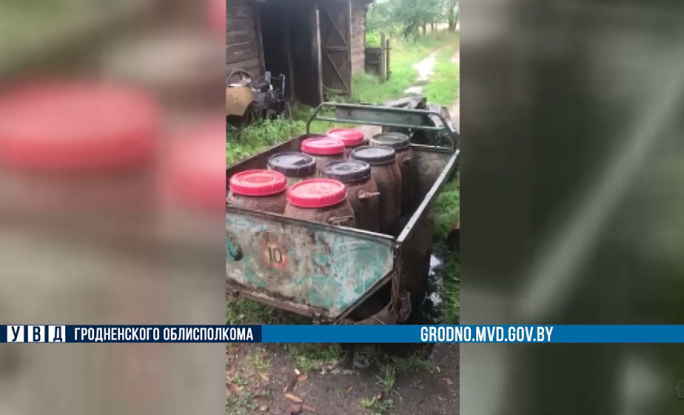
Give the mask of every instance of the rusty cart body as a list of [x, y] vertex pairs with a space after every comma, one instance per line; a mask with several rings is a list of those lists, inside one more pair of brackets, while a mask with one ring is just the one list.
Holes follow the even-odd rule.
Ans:
[[407, 320], [427, 281], [432, 232], [428, 215], [431, 206], [442, 187], [457, 169], [459, 159], [458, 132], [454, 130], [446, 112], [336, 103], [323, 103], [314, 112], [307, 125], [307, 134], [292, 139], [246, 160], [227, 167], [227, 179], [241, 171], [265, 167], [270, 156], [279, 152], [299, 151], [302, 141], [310, 136], [310, 123], [318, 121], [380, 126], [386, 129], [405, 131], [410, 134], [420, 133], [424, 143], [426, 135], [430, 137], [429, 144], [412, 144], [419, 173], [418, 186], [418, 200], [414, 209], [401, 219], [402, 229], [398, 235], [384, 235], [355, 229], [297, 220], [280, 215], [245, 210], [227, 205], [226, 223], [227, 237], [227, 253], [226, 270], [227, 290], [271, 306], [311, 317], [315, 323], [334, 324], [395, 324]]

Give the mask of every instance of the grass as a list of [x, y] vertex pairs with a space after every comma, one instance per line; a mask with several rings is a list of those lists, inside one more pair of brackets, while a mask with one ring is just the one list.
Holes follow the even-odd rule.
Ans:
[[264, 349], [260, 348], [254, 348], [245, 359], [244, 363], [257, 373], [262, 374], [266, 374], [269, 372], [271, 361]]
[[[424, 59], [433, 51], [446, 45], [455, 44], [458, 35], [446, 32], [436, 32], [427, 36], [418, 38], [414, 40], [392, 39], [390, 57], [390, 68], [391, 74], [390, 79], [383, 83], [374, 75], [363, 73], [354, 74], [352, 102], [379, 104], [390, 99], [401, 97], [406, 89], [413, 85], [419, 73], [412, 66]], [[367, 38], [373, 39], [374, 34], [369, 34]]]
[[[431, 216], [435, 224], [435, 240], [437, 244], [444, 245], [450, 232], [453, 227], [460, 219], [460, 179], [457, 174], [445, 186], [442, 192], [438, 197], [431, 212]], [[444, 302], [443, 308], [444, 318], [444, 323], [449, 324], [459, 324], [460, 318], [460, 258], [455, 253], [448, 253], [444, 259], [445, 262], [442, 267], [440, 274], [443, 280], [440, 294]]]
[[446, 242], [449, 233], [460, 217], [460, 181], [457, 175], [453, 179], [446, 183], [438, 197], [431, 211], [431, 217], [435, 224], [436, 237], [439, 241]]
[[460, 324], [460, 259], [457, 255], [453, 254], [447, 258], [443, 273], [444, 283], [442, 297], [445, 303], [444, 310], [444, 322], [447, 324]]
[[248, 415], [253, 413], [257, 408], [259, 406], [251, 402], [251, 396], [228, 396], [226, 402], [226, 415]]
[[344, 359], [345, 354], [339, 344], [285, 344], [284, 347], [292, 357], [299, 370], [304, 373], [309, 373], [318, 370], [320, 370], [334, 366]]
[[361, 407], [365, 409], [370, 411], [373, 415], [382, 415], [386, 413], [391, 410], [394, 406], [392, 399], [384, 400], [379, 400], [375, 397], [371, 398], [373, 399], [361, 398], [360, 403]]
[[244, 298], [235, 298], [229, 295], [226, 301], [227, 305], [226, 310], [226, 325], [233, 325], [265, 324], [270, 325], [295, 324], [303, 324], [307, 322], [306, 318], [269, 307], [257, 302]]
[[382, 387], [385, 392], [391, 392], [395, 386], [397, 375], [397, 370], [395, 366], [388, 365], [381, 368], [380, 375], [376, 375], [377, 380], [377, 384]]
[[258, 153], [268, 148], [278, 144], [288, 138], [301, 134], [305, 131], [305, 123], [301, 121], [290, 122], [285, 120], [273, 120], [263, 121], [249, 126], [241, 131], [231, 130], [227, 131], [226, 156], [226, 164], [230, 165], [238, 161]]
[[459, 47], [457, 42], [453, 42], [441, 50], [437, 57], [434, 74], [429, 84], [424, 87], [424, 94], [429, 102], [437, 103], [442, 105], [449, 106], [453, 103], [455, 97], [459, 95], [460, 81], [460, 75], [459, 77], [460, 68], [452, 62], [452, 57]]
[[421, 371], [431, 371], [435, 369], [435, 365], [431, 360], [427, 359], [421, 354], [412, 354], [405, 357], [399, 358], [393, 358], [392, 363], [399, 374], [420, 372]]

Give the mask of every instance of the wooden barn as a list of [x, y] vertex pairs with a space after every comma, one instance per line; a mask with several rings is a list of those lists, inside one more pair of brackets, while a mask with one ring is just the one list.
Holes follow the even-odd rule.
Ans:
[[227, 75], [234, 69], [245, 69], [255, 78], [263, 77], [266, 70], [275, 75], [284, 74], [287, 80], [286, 95], [291, 99], [313, 106], [323, 101], [324, 88], [335, 90], [345, 95], [352, 94], [352, 74], [365, 69], [365, 39], [367, 6], [373, 0], [227, 0], [227, 18], [226, 53]]

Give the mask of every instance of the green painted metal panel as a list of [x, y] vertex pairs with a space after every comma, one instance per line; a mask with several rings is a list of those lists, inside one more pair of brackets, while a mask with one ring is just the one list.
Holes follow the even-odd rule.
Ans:
[[371, 290], [393, 270], [393, 250], [391, 240], [362, 233], [329, 226], [294, 220], [278, 216], [258, 213], [229, 208], [226, 216], [227, 244], [226, 274], [228, 278], [249, 289], [278, 301], [287, 300], [300, 305], [326, 310], [330, 317], [337, 317]]

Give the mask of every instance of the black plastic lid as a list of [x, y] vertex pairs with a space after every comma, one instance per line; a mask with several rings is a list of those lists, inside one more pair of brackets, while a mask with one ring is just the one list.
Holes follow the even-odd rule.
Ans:
[[269, 158], [268, 165], [269, 169], [276, 171], [283, 174], [288, 177], [304, 177], [312, 175], [316, 172], [316, 162], [314, 158], [303, 153], [295, 152], [289, 152], [287, 153], [279, 153]]
[[323, 175], [327, 178], [339, 181], [345, 184], [367, 180], [371, 177], [371, 168], [369, 164], [365, 162], [357, 160], [347, 160], [343, 161], [332, 162], [326, 165], [323, 170]]
[[359, 160], [367, 163], [372, 166], [382, 165], [391, 163], [396, 160], [396, 154], [395, 150], [389, 147], [381, 146], [363, 146], [352, 151], [351, 156], [352, 160]]
[[397, 151], [401, 151], [410, 148], [410, 139], [407, 135], [400, 133], [384, 133], [373, 136], [370, 140], [370, 144], [373, 146], [382, 146], [389, 147]]

